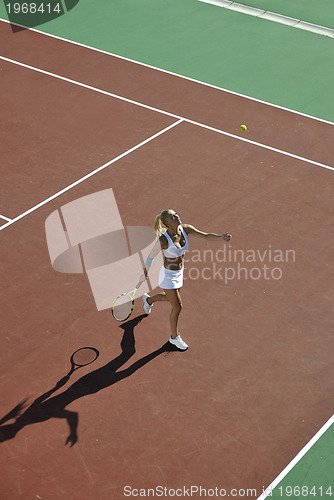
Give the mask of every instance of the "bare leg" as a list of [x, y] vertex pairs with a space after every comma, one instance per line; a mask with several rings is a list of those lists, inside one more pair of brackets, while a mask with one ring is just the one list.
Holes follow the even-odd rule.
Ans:
[[178, 334], [178, 324], [179, 316], [181, 312], [182, 308], [182, 303], [179, 291], [179, 289], [165, 289], [165, 293], [168, 301], [171, 303], [172, 307], [170, 318], [170, 322], [172, 338], [175, 338]]
[[161, 301], [166, 301], [168, 300], [166, 296], [165, 292], [162, 292], [148, 298], [147, 301], [150, 305], [154, 303], [154, 302]]

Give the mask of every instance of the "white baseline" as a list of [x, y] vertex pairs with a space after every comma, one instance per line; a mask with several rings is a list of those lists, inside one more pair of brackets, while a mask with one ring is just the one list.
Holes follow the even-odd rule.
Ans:
[[[283, 110], [318, 121], [332, 125], [334, 124], [333, 122], [310, 115], [294, 110], [265, 101], [239, 93], [211, 84], [185, 76], [160, 68], [113, 53], [100, 49], [95, 48], [82, 43], [66, 39], [59, 36], [47, 33], [37, 29], [29, 28], [29, 31], [35, 32], [49, 37], [63, 41], [67, 43], [79, 46], [87, 49], [123, 60], [167, 74], [189, 81], [233, 95], [239, 96], [248, 99], [252, 101], [261, 103], [274, 108]], [[26, 26], [15, 23], [11, 23], [6, 19], [0, 18], [0, 21], [10, 24], [14, 24], [20, 27], [26, 28]]]
[[103, 94], [134, 105], [168, 116], [217, 133], [260, 147], [298, 160], [330, 170], [334, 170], [334, 167], [291, 153], [239, 136], [227, 132], [187, 118], [182, 116], [159, 109], [118, 95], [68, 78], [16, 61], [0, 55], [0, 59], [17, 65], [52, 77], [78, 86], [99, 93]]

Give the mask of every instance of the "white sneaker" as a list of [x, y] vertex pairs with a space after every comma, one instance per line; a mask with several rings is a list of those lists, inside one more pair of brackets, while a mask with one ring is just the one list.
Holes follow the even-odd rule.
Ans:
[[149, 304], [147, 301], [147, 298], [149, 298], [149, 295], [146, 293], [142, 295], [143, 301], [143, 305], [144, 311], [146, 314], [150, 314], [153, 304]]
[[176, 336], [178, 337], [173, 338], [170, 335], [169, 342], [174, 345], [178, 348], [182, 350], [186, 350], [188, 347], [188, 346], [182, 339], [180, 335]]

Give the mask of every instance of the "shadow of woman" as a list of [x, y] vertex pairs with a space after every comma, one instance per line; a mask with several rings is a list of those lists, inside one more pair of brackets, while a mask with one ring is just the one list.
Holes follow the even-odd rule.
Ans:
[[[66, 444], [73, 446], [78, 440], [77, 432], [78, 422], [78, 413], [65, 409], [69, 404], [78, 399], [88, 395], [96, 393], [128, 377], [156, 357], [165, 352], [178, 350], [168, 342], [158, 349], [137, 361], [125, 369], [118, 371], [135, 353], [134, 327], [147, 315], [141, 315], [125, 323], [120, 326], [124, 331], [121, 343], [121, 354], [105, 365], [83, 376], [74, 383], [65, 391], [51, 398], [49, 397], [66, 384], [70, 378], [70, 374], [64, 377], [51, 389], [34, 400], [32, 404], [23, 412], [27, 400], [22, 401], [4, 417], [0, 421], [0, 443], [15, 437], [18, 432], [25, 426], [55, 418], [67, 419], [70, 431]], [[6, 421], [16, 418], [14, 423], [3, 425]]]

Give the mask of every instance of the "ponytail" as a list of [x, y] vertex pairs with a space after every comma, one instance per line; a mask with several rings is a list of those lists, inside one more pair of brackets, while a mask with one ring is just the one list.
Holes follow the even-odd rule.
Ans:
[[163, 229], [161, 219], [161, 214], [160, 214], [155, 217], [154, 228], [155, 231], [158, 235], [160, 237], [163, 231]]
[[167, 210], [163, 210], [160, 214], [156, 216], [154, 224], [154, 226], [155, 232], [158, 234], [159, 238], [164, 231], [164, 229], [162, 225], [170, 215], [171, 210], [169, 209], [165, 209]]

